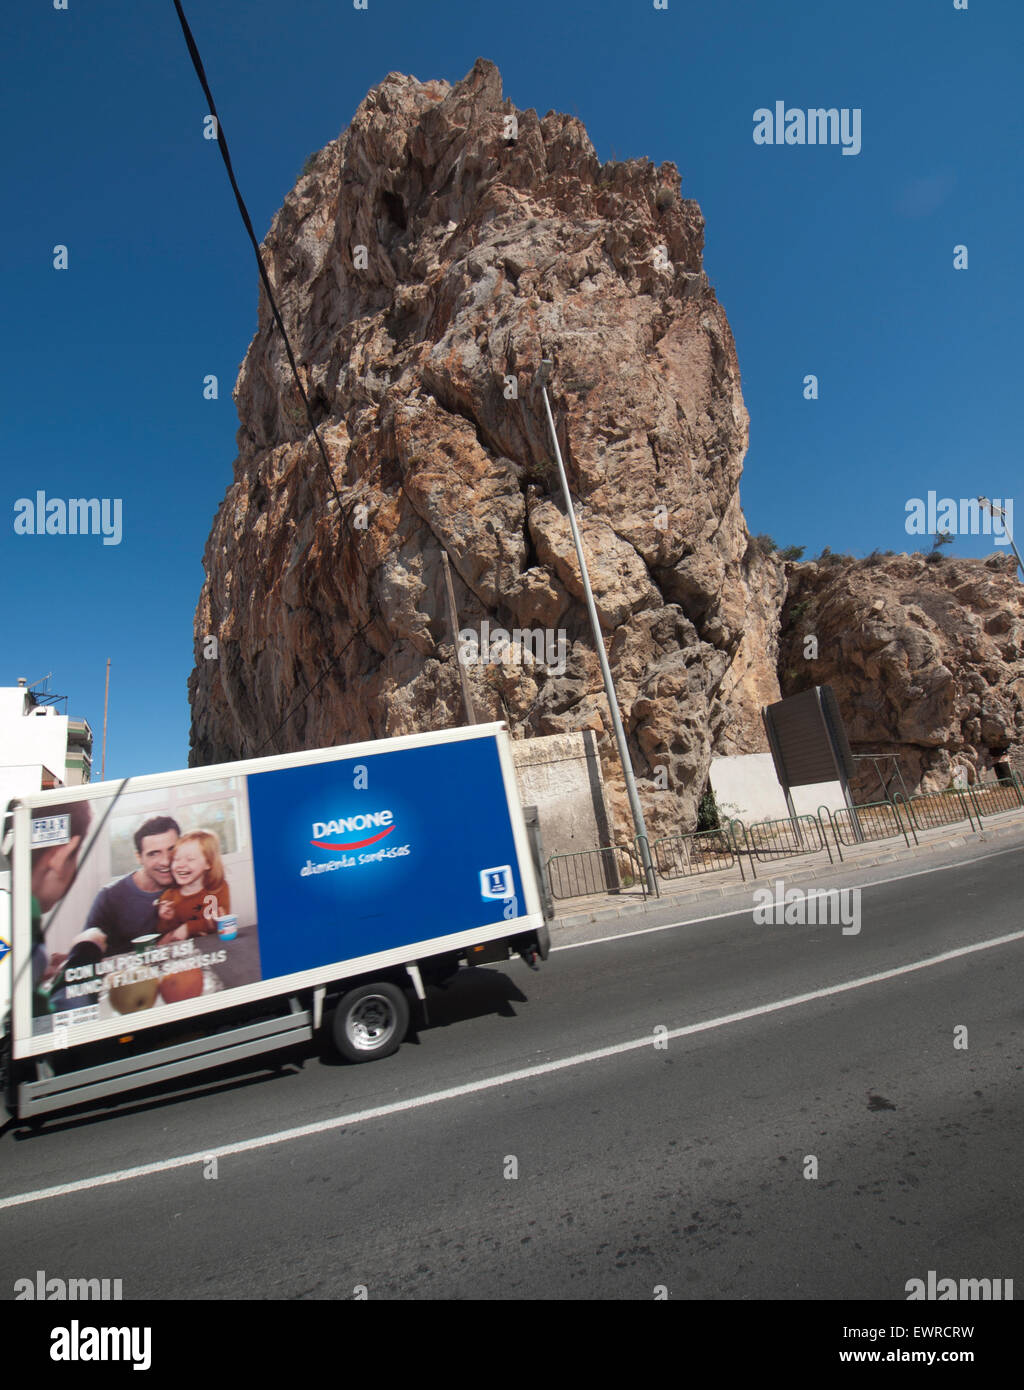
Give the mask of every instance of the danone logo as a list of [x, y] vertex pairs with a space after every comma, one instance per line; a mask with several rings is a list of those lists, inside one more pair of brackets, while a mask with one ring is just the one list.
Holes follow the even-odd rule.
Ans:
[[[365, 847], [386, 837], [394, 828], [392, 810], [382, 810], [369, 813], [361, 813], [348, 817], [313, 823], [311, 844], [319, 848], [340, 851], [347, 851]], [[367, 837], [350, 840], [330, 840], [326, 837], [342, 837], [377, 828], [386, 827]]]

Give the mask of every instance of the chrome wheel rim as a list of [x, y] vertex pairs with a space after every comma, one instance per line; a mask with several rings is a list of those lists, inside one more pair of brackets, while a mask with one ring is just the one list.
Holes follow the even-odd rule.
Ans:
[[393, 1035], [397, 1022], [393, 1005], [384, 995], [367, 995], [349, 1011], [345, 1023], [346, 1038], [352, 1046], [361, 1051], [372, 1051], [384, 1045]]

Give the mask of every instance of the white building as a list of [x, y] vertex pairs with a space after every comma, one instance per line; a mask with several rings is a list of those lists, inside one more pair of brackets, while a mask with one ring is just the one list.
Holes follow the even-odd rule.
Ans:
[[87, 783], [91, 776], [92, 731], [86, 720], [59, 714], [54, 706], [40, 702], [21, 678], [15, 687], [0, 687], [0, 811], [12, 798], [41, 790]]

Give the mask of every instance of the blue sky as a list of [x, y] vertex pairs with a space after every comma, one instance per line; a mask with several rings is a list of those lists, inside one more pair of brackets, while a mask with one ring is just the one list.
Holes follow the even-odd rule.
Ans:
[[[1014, 497], [1020, 472], [1022, 144], [1021, 84], [1024, 7], [1016, 0], [898, 0], [716, 0], [712, 3], [540, 0], [479, 4], [448, 0], [372, 0], [359, 12], [344, 0], [186, 2], [257, 235], [262, 236], [309, 153], [339, 134], [368, 89], [393, 70], [456, 82], [480, 55], [496, 62], [515, 105], [578, 114], [602, 158], [673, 160], [707, 220], [705, 266], [734, 331], [752, 435], [740, 494], [750, 529], [815, 552], [918, 548], [904, 530], [906, 500], [927, 495]], [[186, 766], [193, 617], [210, 523], [231, 479], [237, 421], [230, 391], [256, 324], [257, 273], [216, 147], [201, 138], [205, 107], [170, 0], [69, 0], [66, 12], [40, 1], [7, 7], [3, 21], [4, 216], [0, 237], [5, 272], [4, 403], [0, 577], [5, 601], [0, 685], [54, 671], [51, 686], [99, 731], [106, 657], [112, 658], [108, 778]], [[851, 158], [835, 147], [755, 146], [752, 113], [781, 99], [789, 107], [860, 108], [863, 148]], [[122, 498], [123, 540], [14, 534], [15, 501], [43, 489], [49, 497]], [[991, 538], [956, 538], [952, 554], [989, 554]], [[219, 400], [203, 400], [203, 377], [218, 375]], [[819, 400], [803, 399], [806, 374], [819, 376]], [[53, 269], [54, 245], [68, 246], [68, 270]], [[953, 270], [955, 245], [968, 246], [968, 269]]]

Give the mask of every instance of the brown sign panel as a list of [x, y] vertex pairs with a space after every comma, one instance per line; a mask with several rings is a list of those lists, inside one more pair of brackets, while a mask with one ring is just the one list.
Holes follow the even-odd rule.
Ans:
[[845, 726], [831, 685], [824, 685], [819, 688], [821, 699], [823, 716], [826, 723], [841, 772], [848, 780], [855, 773], [854, 760], [847, 737]]
[[830, 686], [823, 685], [787, 698], [763, 709], [762, 713], [779, 781], [784, 788], [833, 781], [852, 775], [853, 762], [838, 706]]

